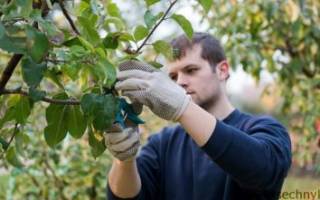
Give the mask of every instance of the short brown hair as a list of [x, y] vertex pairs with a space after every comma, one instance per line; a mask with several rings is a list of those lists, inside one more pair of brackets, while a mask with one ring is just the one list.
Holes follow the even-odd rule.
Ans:
[[171, 41], [171, 45], [173, 49], [174, 53], [174, 59], [179, 59], [185, 56], [186, 55], [186, 51], [187, 49], [191, 49], [195, 44], [200, 44], [202, 49], [201, 52], [201, 57], [209, 62], [209, 63], [214, 71], [215, 70], [215, 66], [222, 61], [226, 59], [224, 51], [220, 43], [216, 38], [209, 34], [207, 33], [198, 32], [194, 33], [192, 38], [190, 41], [184, 34], [179, 36]]

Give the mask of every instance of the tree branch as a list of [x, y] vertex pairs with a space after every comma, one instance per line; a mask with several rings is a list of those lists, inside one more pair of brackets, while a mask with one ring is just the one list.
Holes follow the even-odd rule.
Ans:
[[[40, 100], [42, 101], [54, 104], [69, 105], [80, 105], [80, 101], [71, 99], [64, 99], [66, 100], [60, 99], [53, 99], [45, 97], [44, 97]], [[10, 90], [5, 89], [1, 91], [0, 92], [0, 96], [6, 94], [18, 94], [23, 96], [30, 97], [30, 94], [27, 92], [20, 89]]]
[[137, 49], [135, 52], [136, 54], [140, 52], [140, 51], [143, 47], [154, 32], [157, 28], [163, 21], [167, 19], [166, 17], [169, 13], [172, 8], [177, 2], [179, 0], [175, 0], [171, 2], [170, 1], [170, 5], [158, 22], [156, 23], [147, 36], [141, 44]]
[[13, 56], [8, 63], [2, 74], [0, 81], [0, 91], [2, 91], [5, 87], [13, 73], [16, 67], [21, 59], [23, 55], [21, 54], [14, 54]]
[[72, 19], [68, 13], [68, 12], [65, 7], [63, 3], [63, 0], [59, 0], [58, 2], [61, 9], [64, 15], [72, 28], [74, 32], [78, 35], [80, 35], [80, 33], [76, 27]]

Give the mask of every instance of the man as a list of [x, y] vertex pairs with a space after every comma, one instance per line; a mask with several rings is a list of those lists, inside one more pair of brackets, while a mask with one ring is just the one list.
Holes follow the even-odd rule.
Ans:
[[140, 143], [137, 128], [133, 127], [111, 132], [105, 135], [106, 146], [115, 157], [108, 179], [108, 199], [138, 199], [217, 200], [261, 199], [272, 200], [278, 199], [283, 182], [291, 163], [291, 143], [286, 129], [274, 119], [268, 116], [253, 116], [242, 112], [232, 106], [226, 94], [226, 82], [229, 76], [229, 66], [222, 48], [217, 40], [208, 34], [204, 33], [195, 33], [191, 41], [183, 35], [172, 41], [172, 47], [180, 52], [173, 61], [168, 61], [167, 66], [169, 76], [145, 64], [135, 61], [129, 61], [119, 66], [117, 89], [134, 102], [143, 104], [149, 107], [153, 113], [164, 119], [179, 122], [177, 126], [164, 128], [160, 133], [151, 136], [136, 158], [136, 154]]

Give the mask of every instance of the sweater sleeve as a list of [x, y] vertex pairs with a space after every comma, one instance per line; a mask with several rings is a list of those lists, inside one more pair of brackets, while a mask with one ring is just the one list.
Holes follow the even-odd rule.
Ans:
[[120, 198], [115, 195], [110, 188], [107, 184], [107, 194], [108, 200], [142, 200], [149, 199], [147, 200], [156, 199], [159, 193], [160, 164], [159, 166], [159, 143], [160, 143], [158, 135], [153, 135], [148, 138], [148, 143], [144, 146], [142, 148], [137, 159], [137, 166], [140, 177], [142, 186], [140, 191], [136, 197], [130, 198]]
[[270, 117], [261, 117], [254, 119], [250, 126], [245, 132], [240, 130], [221, 121], [217, 121], [216, 127], [208, 141], [202, 148], [210, 157], [236, 181], [238, 182], [241, 187], [258, 190], [271, 190], [281, 184], [286, 176], [291, 164], [291, 144], [289, 136], [285, 128], [272, 118]]

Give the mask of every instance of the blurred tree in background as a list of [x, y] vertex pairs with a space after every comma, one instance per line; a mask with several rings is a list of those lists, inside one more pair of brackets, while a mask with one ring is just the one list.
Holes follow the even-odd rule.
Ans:
[[[119, 97], [113, 89], [117, 64], [126, 59], [137, 58], [150, 63], [156, 67], [161, 67], [162, 58], [172, 59], [172, 50], [166, 41], [160, 36], [171, 34], [164, 39], [170, 39], [182, 30], [191, 38], [193, 30], [189, 21], [193, 16], [176, 14], [178, 9], [190, 6], [193, 14], [201, 17], [206, 30], [221, 39], [229, 60], [233, 69], [242, 68], [258, 80], [263, 71], [270, 73], [275, 83], [265, 90], [265, 95], [275, 102], [272, 112], [286, 124], [289, 129], [294, 142], [294, 159], [300, 166], [309, 166], [320, 171], [319, 156], [320, 114], [320, 58], [319, 54], [320, 34], [320, 2], [315, 0], [280, 0], [274, 1], [250, 0], [246, 1], [236, 0], [163, 1], [155, 0], [128, 1], [94, 0], [70, 1], [56, 0], [0, 0], [0, 141], [1, 145], [0, 178], [0, 199], [105, 199], [106, 174], [110, 167], [111, 158], [105, 150], [102, 133], [115, 120], [122, 120], [123, 107], [119, 106]], [[149, 133], [160, 129], [165, 123], [146, 112], [141, 116], [147, 123], [142, 126], [143, 138]], [[164, 34], [156, 31], [159, 27], [168, 27]]]

